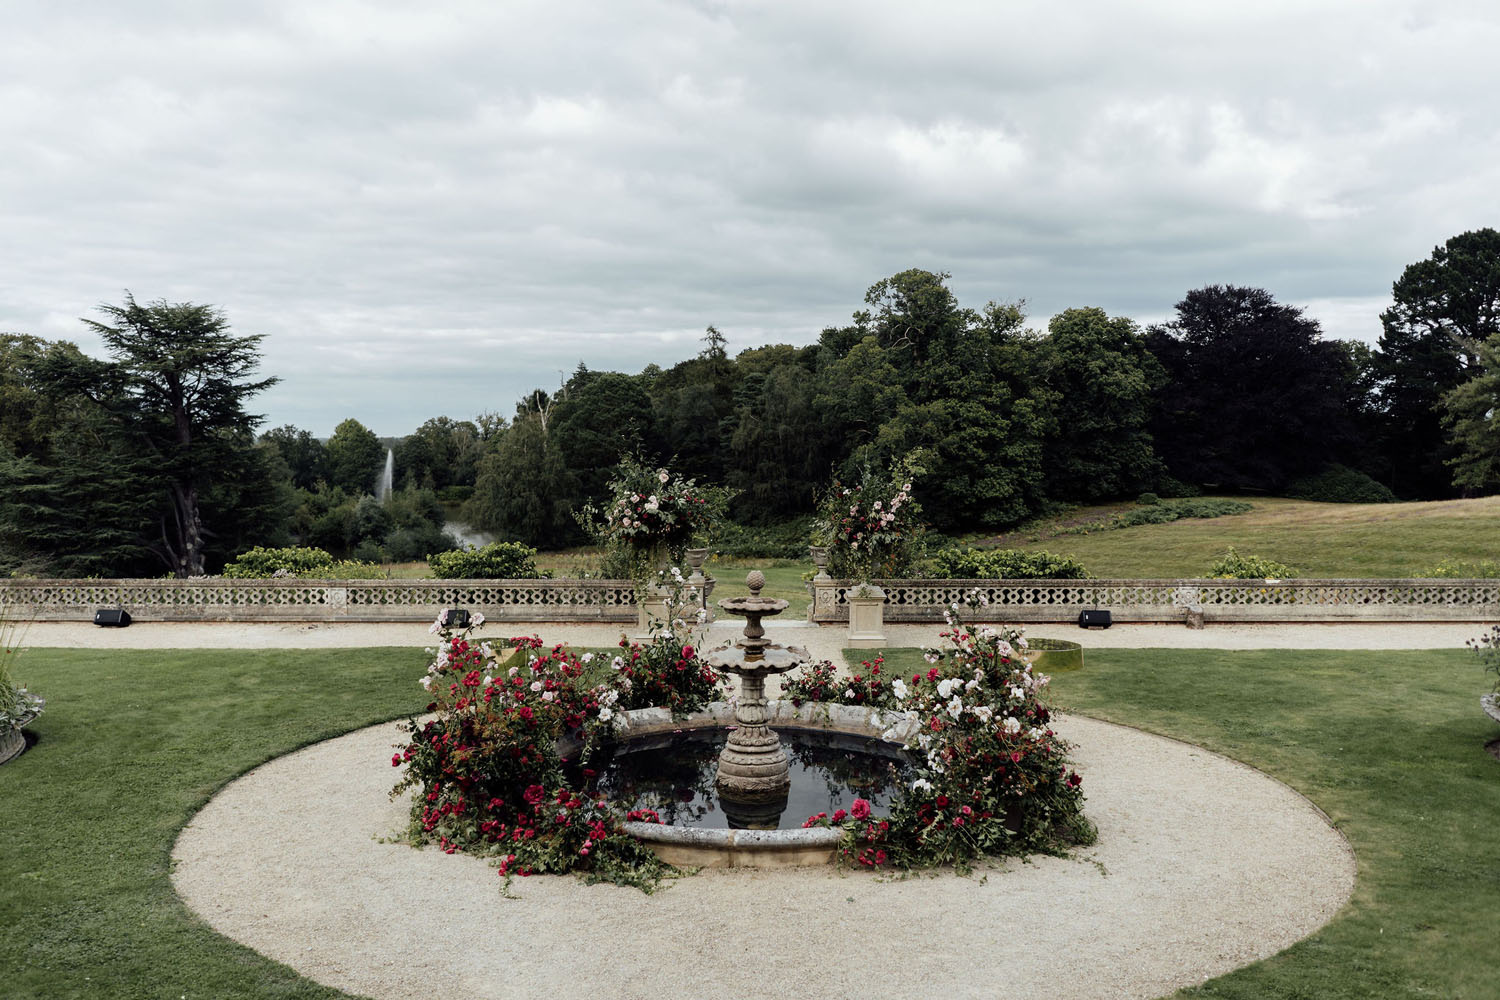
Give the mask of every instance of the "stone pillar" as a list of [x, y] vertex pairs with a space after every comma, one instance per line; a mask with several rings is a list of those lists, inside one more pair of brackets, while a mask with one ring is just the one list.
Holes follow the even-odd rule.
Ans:
[[714, 620], [713, 607], [707, 599], [711, 588], [710, 581], [705, 572], [704, 566], [708, 553], [707, 547], [685, 550], [685, 557], [690, 569], [687, 584], [695, 590], [697, 606], [706, 612], [705, 623]]
[[850, 629], [848, 643], [851, 648], [880, 648], [888, 645], [883, 626], [884, 591], [871, 584], [862, 584], [849, 590], [848, 595]]

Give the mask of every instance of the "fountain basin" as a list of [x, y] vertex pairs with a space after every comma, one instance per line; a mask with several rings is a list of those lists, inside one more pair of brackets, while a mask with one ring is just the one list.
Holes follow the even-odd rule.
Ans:
[[[842, 838], [842, 830], [831, 828], [764, 830], [720, 829], [630, 822], [623, 825], [626, 832], [644, 843], [666, 862], [682, 867], [753, 867], [766, 868], [823, 865], [833, 861]], [[788, 729], [817, 731], [879, 741], [895, 750], [903, 744], [919, 723], [900, 713], [886, 713], [854, 706], [808, 703], [798, 708], [789, 701], [773, 700], [766, 703], [767, 723]], [[707, 728], [725, 728], [736, 725], [734, 709], [727, 703], [717, 702], [685, 718], [673, 719], [665, 708], [648, 708], [621, 713], [616, 731], [618, 740], [627, 741], [657, 734], [669, 734]]]

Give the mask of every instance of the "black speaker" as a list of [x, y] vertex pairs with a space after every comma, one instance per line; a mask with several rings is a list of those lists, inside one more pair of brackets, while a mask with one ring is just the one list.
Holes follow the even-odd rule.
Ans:
[[131, 624], [132, 619], [129, 613], [122, 609], [101, 608], [97, 610], [94, 619], [94, 625], [113, 627], [125, 627]]
[[1106, 629], [1110, 627], [1112, 623], [1111, 611], [1105, 609], [1081, 610], [1078, 620], [1079, 627], [1084, 628], [1096, 627]]
[[466, 629], [470, 626], [471, 617], [470, 612], [464, 609], [446, 609], [443, 616], [443, 624], [451, 628]]

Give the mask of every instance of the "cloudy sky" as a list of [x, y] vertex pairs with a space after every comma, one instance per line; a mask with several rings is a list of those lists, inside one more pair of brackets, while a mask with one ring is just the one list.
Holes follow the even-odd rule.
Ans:
[[1500, 10], [1488, 2], [1353, 0], [978, 2], [453, 2], [5, 0], [0, 26], [0, 329], [97, 346], [78, 319], [123, 296], [218, 304], [240, 333], [263, 333], [264, 368], [284, 381], [258, 399], [270, 425], [293, 423], [324, 436], [349, 415], [383, 435], [404, 435], [429, 416], [509, 412], [528, 387], [552, 387], [578, 364], [630, 371], [696, 354], [705, 325], [717, 324], [734, 350], [769, 342], [807, 343], [858, 308], [869, 284], [909, 266], [948, 271], [964, 305], [1025, 298], [1034, 326], [1065, 307], [1094, 305], [1147, 322], [1165, 317], [1186, 290], [1214, 282], [1262, 286], [1320, 320], [1327, 336], [1373, 338], [1393, 279], [1452, 234], [1497, 223], [1500, 147], [1494, 110]]

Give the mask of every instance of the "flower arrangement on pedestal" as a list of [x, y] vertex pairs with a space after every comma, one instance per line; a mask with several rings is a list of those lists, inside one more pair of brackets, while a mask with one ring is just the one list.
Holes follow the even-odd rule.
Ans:
[[854, 808], [844, 816], [813, 815], [806, 825], [843, 827], [845, 835], [842, 857], [866, 867], [897, 866], [907, 868], [951, 864], [963, 869], [982, 856], [1061, 851], [1068, 845], [1092, 843], [1096, 831], [1083, 814], [1082, 780], [1069, 761], [1067, 744], [1050, 729], [1050, 710], [1040, 696], [1049, 678], [1034, 672], [1025, 655], [1026, 643], [1020, 629], [968, 626], [958, 619], [956, 604], [949, 612], [944, 648], [926, 652], [930, 668], [907, 679], [881, 677], [878, 662], [867, 665], [858, 682], [835, 683], [824, 664], [783, 686], [791, 699], [818, 696], [840, 703], [882, 708], [919, 723], [905, 746], [917, 759], [918, 775], [883, 819]]
[[[719, 693], [719, 676], [699, 658], [691, 637], [663, 629], [644, 645], [623, 644], [618, 655], [579, 654], [562, 644], [546, 650], [536, 636], [481, 642], [472, 632], [484, 622], [480, 615], [458, 635], [446, 626], [446, 613], [431, 628], [442, 638], [420, 682], [433, 698], [425, 709], [435, 717], [403, 724], [410, 738], [392, 757], [392, 767], [406, 768], [391, 796], [416, 788], [408, 837], [415, 843], [433, 843], [448, 853], [467, 852], [496, 859], [507, 890], [514, 875], [576, 871], [590, 881], [610, 881], [651, 891], [670, 870], [647, 846], [622, 832], [621, 823], [635, 819], [589, 793], [589, 761], [611, 730], [616, 712], [663, 704], [679, 715], [703, 708]], [[558, 750], [560, 743], [580, 748], [570, 759]]]
[[815, 526], [816, 543], [828, 546], [830, 572], [836, 577], [851, 578], [867, 585], [872, 579], [897, 577], [909, 571], [915, 560], [923, 527], [920, 506], [912, 497], [912, 480], [923, 471], [911, 455], [893, 462], [883, 474], [866, 465], [853, 482], [834, 481], [820, 498]]
[[579, 515], [580, 524], [603, 545], [621, 548], [632, 554], [649, 571], [668, 559], [679, 561], [695, 536], [705, 535], [724, 516], [731, 494], [721, 487], [701, 486], [694, 479], [681, 477], [664, 468], [651, 468], [638, 458], [623, 457], [609, 483], [609, 497], [602, 511], [590, 503]]

